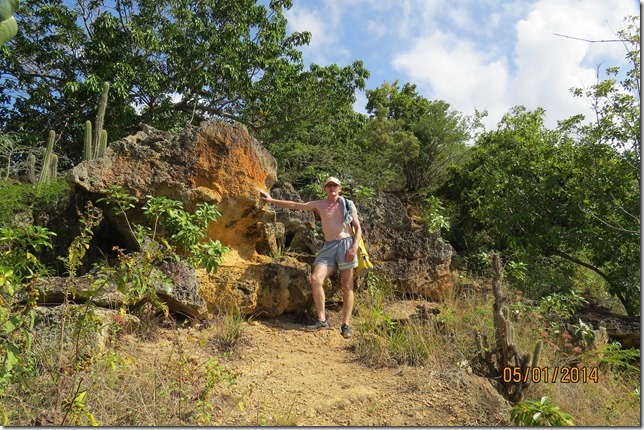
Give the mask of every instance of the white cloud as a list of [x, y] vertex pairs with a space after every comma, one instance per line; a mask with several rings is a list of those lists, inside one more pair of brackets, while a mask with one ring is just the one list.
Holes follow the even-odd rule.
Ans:
[[311, 39], [309, 45], [301, 48], [302, 52], [306, 55], [309, 61], [315, 63], [323, 65], [333, 62], [330, 58], [329, 54], [338, 43], [338, 33], [334, 27], [338, 23], [337, 10], [335, 19], [329, 19], [333, 16], [327, 9], [323, 15], [318, 11], [314, 10], [310, 10], [304, 7], [295, 7], [285, 12], [285, 16], [287, 20], [289, 32], [303, 31], [307, 31], [311, 33]]
[[[569, 90], [573, 87], [589, 86], [595, 83], [596, 62], [601, 58], [613, 65], [621, 60], [625, 53], [623, 48], [606, 44], [594, 44], [562, 38], [552, 33], [559, 33], [592, 39], [615, 39], [606, 21], [613, 26], [621, 25], [623, 17], [629, 13], [623, 1], [540, 0], [532, 4], [521, 20], [516, 20], [517, 9], [496, 10], [493, 21], [475, 17], [463, 9], [454, 8], [446, 12], [451, 19], [451, 28], [434, 29], [429, 35], [418, 35], [413, 45], [392, 56], [392, 65], [398, 72], [406, 74], [421, 88], [427, 89], [423, 94], [430, 99], [443, 99], [465, 114], [473, 114], [474, 108], [488, 110], [490, 116], [485, 121], [487, 128], [494, 128], [502, 115], [515, 105], [524, 105], [531, 110], [542, 106], [546, 111], [548, 126], [555, 126], [556, 122], [578, 113], [588, 113], [588, 101], [573, 97]], [[479, 19], [479, 26], [487, 28], [509, 26], [517, 32], [508, 34], [517, 40], [495, 38], [492, 32], [483, 44], [465, 31], [467, 26], [477, 25], [472, 19]]]
[[[603, 68], [622, 63], [625, 54], [624, 47], [615, 43], [590, 43], [556, 36], [552, 33], [596, 40], [616, 38], [614, 33], [622, 28], [624, 16], [640, 14], [635, 0], [527, 0], [516, 2], [504, 0], [316, 0], [294, 2], [294, 6], [286, 14], [290, 31], [309, 31], [313, 34], [310, 46], [302, 49], [306, 63], [346, 65], [357, 59], [362, 60], [373, 76], [366, 86], [373, 88], [385, 82], [417, 83], [419, 93], [430, 99], [442, 99], [468, 116], [476, 109], [489, 111], [485, 124], [489, 128], [494, 128], [503, 115], [516, 105], [523, 105], [530, 109], [546, 108], [548, 127], [575, 114], [587, 112], [587, 101], [571, 96], [570, 87], [586, 87], [595, 83], [595, 74], [598, 64], [604, 60]], [[357, 107], [364, 99], [360, 95]]]
[[455, 109], [472, 116], [475, 108], [480, 110], [487, 109], [490, 114], [497, 114], [503, 111], [504, 107], [499, 101], [507, 94], [508, 68], [505, 59], [488, 60], [482, 52], [477, 52], [471, 43], [465, 40], [458, 40], [453, 34], [436, 31], [433, 35], [420, 39], [410, 51], [395, 57], [392, 63], [397, 70], [405, 71], [410, 77], [412, 82], [418, 83], [420, 89], [426, 88], [426, 94], [432, 94], [427, 98], [445, 100]]

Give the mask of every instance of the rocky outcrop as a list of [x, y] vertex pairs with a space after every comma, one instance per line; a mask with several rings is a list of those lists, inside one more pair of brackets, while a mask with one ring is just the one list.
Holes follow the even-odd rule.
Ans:
[[[276, 247], [273, 236], [263, 230], [263, 226], [272, 222], [274, 217], [259, 206], [259, 190], [268, 190], [276, 180], [276, 162], [273, 156], [250, 136], [244, 126], [208, 122], [199, 127], [189, 127], [179, 134], [168, 133], [145, 126], [135, 134], [110, 144], [104, 156], [93, 161], [84, 161], [69, 171], [67, 180], [76, 191], [92, 198], [102, 195], [109, 188], [116, 185], [121, 186], [135, 196], [141, 198], [147, 195], [163, 196], [183, 202], [188, 209], [201, 201], [217, 205], [223, 216], [215, 223], [211, 223], [208, 232], [209, 237], [219, 240], [232, 250], [225, 258], [228, 265], [240, 260], [248, 261], [255, 259], [257, 247], [272, 249]], [[108, 215], [124, 236], [128, 236], [129, 232], [121, 217], [115, 216], [108, 211]]]
[[[275, 198], [302, 201], [290, 184], [276, 183], [276, 160], [249, 134], [244, 126], [209, 122], [197, 127], [189, 127], [178, 135], [143, 126], [136, 134], [112, 143], [102, 158], [81, 163], [70, 171], [67, 178], [76, 193], [94, 201], [112, 186], [118, 185], [139, 198], [148, 195], [163, 196], [182, 201], [188, 210], [200, 202], [214, 203], [223, 214], [208, 227], [208, 237], [221, 241], [228, 249], [217, 273], [181, 268], [173, 279], [182, 280], [181, 300], [173, 303], [178, 310], [187, 301], [192, 303], [181, 312], [197, 317], [233, 304], [246, 313], [273, 316], [286, 312], [309, 308], [312, 304], [309, 282], [311, 264], [322, 241], [313, 213], [289, 210], [266, 204], [259, 198], [259, 191], [272, 189], [271, 193]], [[440, 299], [449, 287], [449, 268], [451, 257], [451, 247], [413, 227], [402, 203], [395, 196], [383, 194], [369, 202], [358, 204], [368, 249], [375, 264], [402, 292]], [[103, 205], [106, 217], [112, 226], [109, 234], [102, 234], [103, 238], [126, 244], [129, 229], [119, 216]], [[329, 296], [339, 289], [338, 276], [324, 286]], [[135, 210], [130, 219], [140, 223], [146, 222]], [[205, 303], [186, 298], [203, 297]]]
[[389, 194], [382, 194], [372, 199], [357, 205], [365, 239], [365, 245], [376, 268], [395, 284], [398, 291], [437, 300], [443, 299], [450, 289], [450, 267], [453, 250], [451, 246], [445, 243], [436, 235], [428, 235], [422, 228], [414, 228], [404, 206], [396, 196]]
[[[114, 185], [121, 186], [139, 198], [147, 195], [164, 196], [182, 201], [188, 209], [200, 202], [215, 204], [223, 215], [208, 227], [208, 237], [219, 241], [229, 248], [217, 273], [182, 268], [183, 275], [174, 276], [182, 281], [182, 295], [195, 296], [195, 291], [206, 300], [203, 307], [197, 302], [185, 308], [186, 300], [175, 301], [174, 296], [165, 297], [174, 307], [191, 316], [197, 316], [220, 309], [233, 303], [245, 313], [273, 315], [310, 306], [313, 297], [307, 292], [310, 267], [293, 259], [273, 263], [273, 258], [283, 254], [285, 238], [303, 253], [314, 250], [313, 239], [314, 218], [311, 213], [309, 219], [298, 215], [289, 220], [259, 199], [259, 190], [269, 190], [276, 180], [276, 163], [274, 158], [252, 137], [243, 126], [220, 123], [204, 123], [199, 128], [191, 127], [176, 135], [145, 126], [135, 134], [111, 144], [103, 157], [92, 161], [84, 161], [69, 172], [67, 179], [76, 192], [94, 200]], [[103, 206], [107, 217], [124, 238], [129, 234], [129, 227], [122, 222], [122, 218]], [[136, 222], [146, 222], [136, 211], [133, 216]]]

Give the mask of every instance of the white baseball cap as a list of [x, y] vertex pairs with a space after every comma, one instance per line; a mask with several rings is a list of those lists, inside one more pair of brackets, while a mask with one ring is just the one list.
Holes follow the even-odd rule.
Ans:
[[322, 187], [323, 188], [324, 188], [330, 183], [334, 183], [338, 185], [339, 186], [341, 186], [341, 182], [335, 177], [329, 177], [323, 182]]

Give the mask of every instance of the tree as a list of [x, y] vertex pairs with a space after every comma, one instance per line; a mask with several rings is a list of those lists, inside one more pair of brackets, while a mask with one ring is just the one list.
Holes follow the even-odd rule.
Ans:
[[639, 30], [636, 19], [630, 18], [628, 29], [618, 33], [624, 45], [632, 67], [619, 84], [614, 78], [621, 72], [618, 68], [608, 68], [608, 78], [585, 90], [577, 89], [573, 91], [576, 96], [586, 96], [594, 104], [596, 117], [589, 123], [580, 115], [561, 122], [555, 131], [544, 128], [544, 112], [541, 108], [531, 112], [522, 107], [517, 107], [504, 117], [497, 130], [485, 133], [479, 138], [470, 158], [461, 168], [452, 170], [446, 185], [439, 190], [439, 196], [448, 201], [453, 211], [452, 220], [453, 243], [474, 253], [478, 244], [524, 258], [530, 265], [542, 268], [557, 266], [560, 272], [573, 266], [590, 270], [603, 279], [609, 292], [620, 300], [629, 315], [638, 314], [640, 305], [640, 195], [639, 58]]
[[[470, 160], [452, 176], [454, 182], [441, 189], [439, 195], [462, 209], [461, 216], [471, 216], [477, 223], [459, 221], [452, 224], [452, 229], [483, 228], [492, 240], [488, 245], [498, 250], [524, 259], [534, 265], [547, 260], [559, 261], [561, 269], [571, 264], [591, 270], [603, 278], [610, 293], [618, 297], [630, 315], [639, 311], [639, 244], [635, 229], [640, 227], [624, 213], [620, 221], [622, 229], [613, 228], [590, 211], [602, 211], [595, 198], [598, 194], [610, 196], [628, 204], [627, 212], [631, 210], [637, 194], [638, 175], [627, 167], [624, 154], [606, 145], [594, 145], [593, 149], [572, 139], [564, 130], [547, 130], [544, 125], [545, 112], [541, 109], [531, 112], [519, 106], [504, 117], [496, 131], [485, 133], [479, 140]], [[468, 188], [459, 193], [453, 190], [466, 184]], [[474, 235], [470, 229], [466, 234]]]
[[402, 172], [404, 176], [404, 187], [411, 192], [423, 191], [436, 186], [447, 167], [458, 163], [466, 153], [466, 143], [470, 136], [471, 128], [476, 122], [452, 110], [449, 104], [441, 100], [429, 101], [416, 92], [416, 86], [408, 83], [400, 89], [397, 81], [392, 85], [386, 83], [374, 90], [367, 91], [367, 110], [372, 116], [374, 129], [382, 128], [383, 121], [387, 120], [392, 122], [391, 128], [403, 130], [415, 136], [417, 149], [412, 145], [407, 145], [403, 153], [402, 149], [397, 162], [402, 163]]
[[283, 10], [291, 7], [292, 0], [271, 0], [267, 6], [255, 4], [255, 0], [155, 0], [97, 1], [27, 0], [21, 5], [19, 18], [22, 30], [18, 36], [1, 48], [0, 70], [7, 83], [0, 90], [0, 126], [6, 131], [20, 131], [25, 138], [36, 139], [52, 128], [65, 137], [61, 143], [62, 151], [77, 161], [81, 152], [79, 142], [85, 120], [94, 117], [104, 80], [112, 83], [104, 127], [112, 138], [122, 137], [141, 121], [163, 129], [175, 129], [200, 120], [217, 118], [240, 121], [254, 131], [270, 137], [269, 129], [323, 116], [325, 110], [353, 101], [355, 89], [363, 86], [368, 73], [358, 61], [347, 67], [313, 67], [305, 72], [298, 47], [308, 43], [311, 35], [307, 32], [287, 34]]

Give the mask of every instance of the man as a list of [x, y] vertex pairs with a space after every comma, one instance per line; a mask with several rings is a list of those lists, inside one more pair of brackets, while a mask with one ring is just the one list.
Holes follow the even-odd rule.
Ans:
[[266, 202], [294, 210], [317, 211], [320, 216], [325, 242], [319, 251], [313, 265], [313, 271], [310, 281], [318, 320], [314, 325], [307, 326], [307, 330], [312, 331], [330, 328], [325, 313], [325, 294], [322, 286], [327, 277], [336, 269], [340, 271], [343, 295], [342, 320], [341, 333], [343, 337], [348, 338], [353, 336], [349, 325], [354, 302], [354, 269], [358, 266], [357, 252], [362, 232], [355, 205], [351, 205], [351, 211], [343, 216], [340, 199], [341, 185], [340, 181], [334, 177], [329, 177], [323, 182], [322, 187], [327, 197], [323, 200], [317, 200], [304, 203], [285, 200], [272, 199], [269, 194], [260, 191], [261, 198]]

